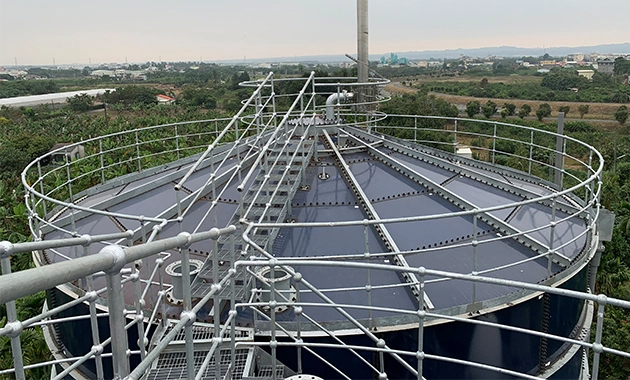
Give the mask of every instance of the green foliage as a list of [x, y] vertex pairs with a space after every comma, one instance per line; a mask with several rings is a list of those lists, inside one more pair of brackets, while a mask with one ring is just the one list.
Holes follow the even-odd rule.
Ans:
[[480, 104], [478, 101], [474, 100], [467, 103], [466, 108], [466, 112], [468, 116], [472, 118], [473, 117], [480, 112]]
[[519, 110], [518, 117], [519, 115], [519, 118], [523, 119], [528, 116], [531, 112], [532, 111], [531, 106], [527, 104], [523, 104]]
[[485, 117], [489, 119], [493, 115], [496, 113], [497, 109], [497, 104], [490, 100], [488, 100], [484, 106], [482, 108], [482, 112]]
[[185, 104], [193, 106], [200, 106], [209, 109], [217, 108], [217, 101], [215, 97], [216, 92], [208, 88], [199, 88], [189, 85], [184, 88], [182, 94], [182, 98]]
[[544, 103], [540, 104], [536, 112], [537, 119], [542, 122], [542, 121], [544, 117], [548, 117], [551, 115], [552, 111], [551, 106], [547, 103]]
[[118, 87], [114, 92], [107, 91], [103, 96], [104, 102], [112, 104], [119, 103], [127, 105], [138, 104], [142, 105], [155, 104], [157, 103], [156, 95], [162, 92], [160, 89], [134, 85], [127, 85], [129, 86]]
[[13, 81], [0, 82], [0, 98], [16, 97], [19, 96], [36, 95], [52, 93], [60, 91], [60, 87], [57, 81], [49, 80], [11, 80]]
[[592, 133], [596, 131], [596, 129], [594, 126], [587, 122], [581, 121], [567, 121], [564, 126], [564, 130], [569, 133], [576, 133], [583, 132]]
[[573, 88], [581, 88], [588, 87], [588, 81], [585, 77], [576, 75], [572, 73], [565, 71], [553, 71], [542, 78], [541, 84], [542, 86], [552, 90], [565, 90]]
[[624, 59], [623, 57], [619, 57], [615, 59], [613, 71], [615, 75], [619, 75], [630, 74], [630, 60]]
[[[575, 75], [574, 69], [555, 69], [550, 73], [542, 76], [540, 82], [530, 81], [510, 83], [496, 82], [489, 82], [485, 87], [481, 86], [479, 80], [472, 80], [468, 82], [460, 81], [423, 81], [422, 88], [431, 91], [455, 95], [501, 99], [513, 99], [547, 101], [590, 102], [607, 102], [628, 103], [626, 96], [630, 96], [630, 89], [619, 80], [605, 74], [596, 73], [591, 80]], [[576, 87], [579, 92], [573, 92]]]
[[231, 82], [231, 90], [235, 90], [239, 88], [238, 84], [245, 81], [249, 81], [250, 79], [249, 75], [246, 71], [242, 71], [240, 72], [235, 72], [232, 77]]
[[565, 116], [570, 112], [571, 108], [570, 106], [566, 105], [564, 106], [559, 106], [558, 108], [558, 112], [562, 112], [566, 115]]
[[515, 114], [516, 110], [516, 105], [512, 103], [504, 103], [504, 108], [507, 112], [508, 117], [509, 116], [513, 116]]
[[38, 134], [22, 133], [4, 141], [0, 146], [0, 167], [2, 170], [0, 173], [0, 179], [8, 177], [18, 176], [30, 161], [48, 152], [54, 144], [50, 139]]
[[618, 108], [614, 115], [615, 119], [622, 125], [627, 121], [629, 115], [627, 106], [623, 105]]
[[68, 106], [72, 111], [79, 112], [85, 112], [91, 110], [93, 107], [94, 98], [90, 95], [83, 93], [85, 94], [78, 94], [74, 96], [67, 99]]
[[588, 104], [582, 104], [578, 106], [578, 111], [580, 114], [580, 118], [583, 118], [585, 114], [588, 114], [590, 108]]

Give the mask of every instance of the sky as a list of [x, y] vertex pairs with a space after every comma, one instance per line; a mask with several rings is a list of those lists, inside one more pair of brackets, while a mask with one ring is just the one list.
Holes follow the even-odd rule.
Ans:
[[[356, 0], [225, 0], [125, 0], [96, 1], [92, 0], [0, 0], [0, 65], [33, 65], [50, 65], [55, 64], [166, 61], [209, 61], [337, 54], [356, 54]], [[630, 42], [630, 0], [437, 0], [371, 0], [369, 4], [370, 54], [396, 52], [503, 46], [533, 47], [582, 46]]]

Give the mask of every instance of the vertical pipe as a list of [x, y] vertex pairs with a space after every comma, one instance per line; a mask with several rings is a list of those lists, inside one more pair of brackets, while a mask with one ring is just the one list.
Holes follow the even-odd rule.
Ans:
[[495, 162], [496, 141], [497, 133], [497, 125], [495, 122], [493, 132], [492, 152], [492, 164], [496, 163]]
[[[478, 228], [477, 224], [478, 220], [478, 216], [475, 212], [473, 215], [473, 238], [472, 242], [473, 254], [473, 269], [472, 274], [476, 276], [477, 274], [477, 253], [478, 239], [477, 241]], [[472, 303], [476, 303], [476, 285], [477, 281], [473, 281], [473, 286]]]
[[107, 292], [109, 312], [109, 320], [111, 336], [111, 341], [112, 357], [114, 378], [125, 378], [129, 373], [129, 364], [127, 356], [128, 343], [127, 340], [127, 334], [125, 328], [125, 318], [124, 314], [125, 306], [124, 302], [120, 270], [107, 273]]
[[[366, 83], [368, 80], [368, 66], [369, 62], [368, 41], [368, 0], [357, 0], [357, 32], [358, 64], [358, 83]], [[363, 99], [359, 99], [360, 103]]]
[[551, 277], [552, 262], [554, 242], [555, 232], [556, 220], [555, 222], [556, 216], [556, 205], [557, 197], [552, 197], [552, 212], [550, 224], [550, 235], [549, 239], [548, 258], [548, 277]]
[[455, 118], [454, 122], [454, 126], [453, 141], [453, 153], [456, 154], [457, 154], [457, 136], [458, 122]]
[[423, 364], [424, 355], [423, 348], [424, 322], [426, 315], [424, 309], [424, 299], [425, 277], [425, 271], [424, 267], [420, 267], [418, 271], [419, 289], [419, 298], [418, 296], [419, 304], [417, 314], [419, 319], [418, 334], [418, 346], [416, 355], [417, 361], [417, 373], [418, 371], [417, 379], [422, 380]]
[[[104, 163], [103, 153], [102, 140], [101, 138], [99, 141], [99, 155], [101, 168], [101, 183], [105, 183]], [[39, 161], [38, 164], [39, 166]]]
[[[96, 347], [102, 347], [101, 345], [99, 333], [96, 305], [97, 297], [94, 291], [93, 282], [93, 277], [91, 274], [87, 279], [88, 292], [94, 292], [89, 301], [89, 307], [91, 331], [93, 346]], [[97, 352], [95, 355], [95, 359], [97, 380], [104, 380], [104, 375], [101, 352]], [[84, 248], [84, 256], [89, 256], [89, 249], [86, 245]]]
[[144, 360], [146, 353], [146, 349], [144, 329], [144, 321], [143, 308], [144, 302], [142, 298], [142, 294], [140, 276], [140, 269], [142, 268], [143, 260], [138, 260], [134, 263], [133, 274], [133, 281], [134, 291], [136, 318], [137, 318], [138, 342], [141, 360]]
[[277, 350], [276, 327], [276, 302], [275, 287], [275, 265], [270, 265], [270, 298], [269, 305], [270, 309], [271, 325], [271, 337], [270, 346], [271, 350], [272, 380], [277, 380], [277, 375], [276, 371], [277, 363]]
[[[235, 234], [230, 234], [230, 252], [232, 260], [230, 273], [235, 272], [231, 277], [230, 286], [230, 315], [232, 315], [230, 322], [230, 365], [231, 373], [233, 374], [235, 370], [236, 358], [236, 318], [238, 314], [236, 307], [236, 282], [238, 278], [236, 274], [235, 264], [237, 260], [235, 245]], [[215, 359], [215, 366], [219, 362]], [[220, 354], [220, 347], [219, 349], [219, 356]]]
[[414, 117], [414, 143], [417, 143], [417, 127], [418, 129], [417, 122], [417, 117]]
[[[38, 181], [40, 185], [40, 192], [41, 194], [45, 194], [44, 189], [42, 174], [40, 161], [37, 162], [38, 172]], [[47, 207], [46, 202], [43, 198], [41, 200], [43, 207], [43, 216], [47, 216]]]
[[529, 154], [528, 173], [529, 174], [531, 175], [532, 168], [533, 150], [534, 133], [533, 129], [530, 133], [530, 141]]
[[606, 296], [599, 296], [603, 300], [598, 301], [597, 321], [595, 342], [593, 344], [593, 360], [592, 373], [591, 380], [598, 380], [598, 374], [600, 354], [603, 352], [603, 347], [601, 343], [603, 328], [604, 315], [604, 311], [606, 300]]
[[[180, 253], [182, 269], [182, 282], [183, 304], [183, 313], [190, 314], [192, 309], [191, 294], [190, 268], [189, 251], [188, 246], [179, 249]], [[195, 377], [194, 369], [195, 369], [194, 357], [193, 336], [192, 326], [194, 319], [187, 323], [184, 328], [185, 338], [187, 377], [189, 380], [193, 380]]]
[[[368, 309], [368, 324], [371, 329], [373, 323], [372, 306], [372, 302], [371, 289], [372, 291], [371, 282], [371, 272], [369, 267], [367, 270], [367, 283], [365, 289], [367, 293]], [[364, 222], [364, 237], [365, 251], [364, 255], [366, 259], [366, 263], [370, 263], [369, 238], [368, 229], [367, 218]]]
[[179, 126], [175, 125], [175, 136], [176, 150], [177, 158], [179, 161], [180, 157], [180, 153], [179, 140], [178, 127]]
[[142, 170], [141, 163], [140, 153], [139, 144], [140, 146], [138, 133], [137, 131], [135, 132], [136, 148], [137, 164], [139, 173]]
[[[213, 313], [214, 338], [221, 338], [221, 332], [220, 319], [221, 313], [221, 301], [219, 296], [220, 290], [218, 288], [213, 297], [213, 305], [212, 309]], [[220, 282], [219, 277], [219, 245], [218, 240], [219, 236], [217, 236], [212, 238], [212, 277], [213, 286], [216, 286]], [[214, 353], [215, 357], [215, 376], [218, 380], [220, 377], [220, 349]]]
[[564, 164], [564, 156], [562, 152], [563, 148], [564, 140], [563, 134], [564, 126], [564, 113], [559, 111], [558, 116], [558, 124], [557, 131], [558, 135], [556, 139], [556, 146], [555, 169], [555, 178], [554, 183], [557, 185], [558, 189], [562, 189], [562, 172]]
[[[303, 310], [301, 306], [297, 306], [293, 309], [295, 310], [297, 331], [297, 342], [302, 343], [301, 335], [302, 337], [301, 324], [301, 320], [302, 310]], [[294, 276], [296, 295], [296, 304], [300, 304], [301, 300], [300, 295], [300, 290], [301, 274], [297, 271]], [[303, 374], [302, 353], [302, 346], [298, 344], [297, 349], [297, 363], [298, 369], [297, 374]]]
[[[593, 189], [595, 185], [596, 181], [592, 181], [586, 186], [585, 187], [585, 201], [588, 205], [591, 201], [591, 200], [593, 193]], [[592, 170], [592, 166], [593, 150], [590, 150], [589, 154], [589, 158], [587, 172], [587, 179], [589, 176], [595, 172]], [[591, 212], [592, 211], [589, 211], [588, 216], [590, 216]], [[592, 210], [592, 208], [589, 208], [589, 210]]]
[[[15, 376], [17, 380], [22, 380], [26, 379], [24, 371], [24, 366], [20, 339], [21, 325], [20, 323], [20, 330], [10, 334], [11, 349], [15, 371]], [[17, 321], [16, 301], [10, 301], [6, 303], [7, 325], [8, 325]], [[10, 257], [1, 259], [1, 267], [3, 276], [11, 273]]]

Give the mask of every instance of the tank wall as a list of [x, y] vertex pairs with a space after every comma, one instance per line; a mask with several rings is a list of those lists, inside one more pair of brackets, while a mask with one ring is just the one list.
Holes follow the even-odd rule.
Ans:
[[[443, 356], [500, 367], [524, 373], [537, 374], [540, 362], [546, 363], [562, 346], [558, 341], [547, 340], [547, 355], [541, 359], [540, 355], [543, 344], [541, 338], [527, 334], [460, 322], [453, 322], [427, 327], [424, 331], [424, 353]], [[491, 313], [479, 316], [478, 320], [503, 324], [538, 331], [545, 330], [543, 323], [545, 316], [545, 297], [536, 297], [528, 301]], [[548, 307], [548, 322], [546, 331], [551, 334], [568, 337], [578, 322], [584, 305], [582, 301], [566, 297], [550, 296]], [[426, 358], [423, 363], [423, 376], [428, 379], [504, 379], [510, 377], [496, 372]], [[373, 378], [373, 373], [366, 364], [354, 355], [343, 349], [327, 349], [315, 351], [347, 374], [354, 378]], [[376, 334], [387, 342], [388, 346], [394, 349], [413, 351], [417, 349], [417, 329]], [[327, 379], [340, 378], [339, 374], [328, 368], [318, 359], [302, 350], [304, 373], [314, 374]], [[416, 378], [393, 358], [385, 354], [385, 371], [391, 379], [414, 379]], [[564, 284], [562, 288], [577, 290], [585, 290], [587, 285], [587, 267]], [[297, 369], [297, 356], [295, 348], [278, 348], [278, 359], [293, 369]], [[342, 338], [346, 344], [374, 347], [373, 342], [364, 336], [351, 336]], [[559, 373], [568, 374], [580, 373], [581, 359], [572, 358]], [[366, 351], [356, 351], [366, 360], [379, 369], [379, 355]], [[308, 338], [307, 342], [326, 343], [335, 343], [331, 338]], [[418, 368], [416, 358], [406, 357], [406, 361], [414, 368]]]

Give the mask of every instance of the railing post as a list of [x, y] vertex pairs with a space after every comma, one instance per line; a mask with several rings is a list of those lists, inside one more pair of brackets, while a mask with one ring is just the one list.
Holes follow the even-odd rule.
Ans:
[[[104, 163], [103, 152], [102, 139], [99, 139], [99, 154], [100, 166], [101, 178], [101, 182], [102, 184], [105, 183]], [[39, 161], [38, 164], [39, 166]]]
[[556, 205], [557, 197], [554, 196], [552, 199], [552, 212], [550, 224], [550, 232], [548, 252], [548, 278], [551, 277], [552, 262], [554, 242], [556, 221], [555, 223], [556, 215]]
[[454, 126], [453, 141], [453, 153], [456, 154], [457, 154], [457, 144], [458, 146], [457, 139], [458, 122], [455, 118], [454, 122]]
[[142, 169], [141, 164], [140, 150], [139, 145], [140, 145], [138, 131], [135, 132], [136, 148], [137, 164], [139, 173]]
[[534, 133], [533, 129], [530, 133], [530, 139], [529, 154], [528, 173], [529, 174], [531, 175], [532, 168], [533, 152]]
[[495, 164], [495, 159], [496, 145], [497, 129], [497, 125], [495, 122], [493, 130], [492, 154], [492, 161], [491, 159], [492, 164]]
[[[193, 336], [192, 325], [195, 321], [196, 317], [192, 313], [192, 304], [191, 287], [190, 272], [189, 247], [189, 243], [179, 249], [181, 258], [182, 272], [181, 270], [182, 278], [183, 310], [181, 314], [186, 314], [190, 316], [189, 322], [184, 326], [187, 375], [188, 380], [194, 380], [195, 376], [194, 370], [195, 368], [194, 357]], [[186, 233], [181, 234], [186, 236], [190, 243], [190, 234]], [[216, 255], [216, 251], [212, 253]]]
[[[140, 352], [140, 356], [141, 360], [144, 360], [146, 353], [146, 347], [148, 343], [148, 340], [145, 341], [144, 326], [144, 316], [143, 311], [144, 301], [142, 298], [142, 294], [140, 276], [140, 270], [143, 265], [143, 260], [137, 260], [134, 264], [132, 279], [134, 287], [134, 291], [136, 319], [138, 334], [138, 345]], [[147, 283], [147, 287], [151, 284]]]
[[559, 111], [558, 116], [558, 122], [557, 131], [558, 135], [556, 138], [556, 145], [555, 168], [555, 179], [554, 183], [558, 186], [558, 189], [562, 189], [562, 185], [564, 165], [564, 154], [563, 150], [564, 140], [563, 134], [564, 124], [564, 113]]
[[179, 161], [180, 157], [180, 152], [179, 139], [178, 126], [176, 125], [174, 126], [176, 150], [177, 158]]
[[[22, 326], [21, 322], [17, 321], [16, 301], [8, 301], [6, 305], [7, 322], [5, 327], [9, 326], [13, 326], [13, 331], [10, 335], [11, 349], [15, 371], [15, 376], [17, 380], [25, 380], [24, 366], [20, 339], [20, 335], [22, 331]], [[2, 275], [7, 275], [11, 273], [10, 257], [7, 257], [0, 260], [1, 263]]]
[[[213, 296], [213, 304], [211, 312], [214, 311], [213, 316], [213, 322], [214, 330], [213, 337], [217, 339], [221, 337], [221, 319], [221, 301], [219, 295], [221, 289], [217, 289]], [[220, 281], [219, 276], [219, 245], [218, 240], [219, 236], [218, 234], [212, 238], [212, 279], [213, 287], [217, 287]], [[215, 378], [220, 379], [220, 366], [218, 365], [220, 361], [220, 349], [214, 353], [215, 357]], [[194, 369], [194, 361], [191, 360], [193, 367]], [[190, 355], [192, 356], [192, 344], [191, 347], [191, 351]]]
[[125, 263], [125, 253], [122, 247], [111, 245], [102, 249], [101, 253], [106, 252], [110, 253], [115, 259], [115, 264], [113, 268], [106, 272], [107, 289], [107, 293], [109, 313], [109, 321], [111, 337], [112, 360], [113, 366], [114, 379], [121, 379], [125, 377], [129, 374], [129, 363], [127, 354], [128, 348], [128, 339], [125, 327], [125, 308], [124, 293], [122, 287], [122, 277], [120, 271]]
[[[367, 294], [368, 308], [368, 326], [371, 328], [373, 324], [372, 303], [371, 271], [369, 267], [367, 270], [367, 283], [365, 289]], [[364, 242], [365, 246], [364, 257], [366, 258], [366, 262], [369, 264], [371, 255], [369, 249], [369, 235], [368, 231], [369, 227], [367, 219], [364, 219]]]
[[[38, 173], [38, 181], [40, 185], [40, 192], [41, 194], [45, 194], [43, 182], [41, 167], [41, 163], [38, 159], [37, 163]], [[43, 216], [47, 215], [47, 207], [46, 202], [42, 197], [41, 201], [43, 206]]]
[[417, 364], [417, 380], [423, 380], [423, 362], [424, 356], [423, 347], [424, 325], [426, 314], [424, 310], [424, 302], [425, 280], [425, 268], [421, 266], [418, 270], [419, 290], [419, 298], [418, 296], [419, 304], [417, 314], [419, 320], [418, 331], [418, 346], [416, 354]]
[[[585, 186], [585, 199], [584, 199], [587, 204], [591, 201], [591, 199], [593, 192], [593, 188], [595, 184], [595, 180], [591, 182]], [[589, 177], [591, 173], [595, 173], [592, 169], [592, 160], [593, 152], [591, 149], [589, 152], [589, 158], [587, 172], [587, 178]], [[589, 211], [588, 216], [590, 217], [591, 212]], [[588, 209], [590, 210], [591, 208]]]
[[[476, 212], [473, 216], [473, 239], [471, 244], [473, 249], [473, 268], [472, 275], [475, 276], [477, 275], [477, 251], [478, 241], [477, 236], [478, 232], [478, 215]], [[476, 281], [473, 281], [473, 286], [472, 303], [476, 303]]]
[[[236, 361], [236, 320], [238, 313], [236, 309], [236, 282], [238, 278], [236, 274], [235, 264], [237, 260], [235, 245], [235, 234], [230, 234], [230, 252], [232, 260], [230, 272], [235, 273], [231, 276], [230, 287], [230, 314], [232, 317], [230, 321], [230, 360], [230, 371], [233, 375], [235, 369]], [[216, 359], [214, 363], [217, 363]]]
[[[298, 343], [302, 343], [302, 335], [301, 317], [303, 309], [301, 306], [295, 306], [294, 310], [296, 317], [296, 327], [297, 331], [296, 334]], [[302, 273], [296, 272], [293, 277], [295, 283], [296, 299], [295, 303], [299, 305], [301, 301], [300, 290], [300, 283], [302, 279]], [[297, 349], [297, 364], [298, 368], [297, 373], [302, 374], [303, 372], [302, 355], [302, 346], [298, 344]]]
[[276, 380], [277, 378], [276, 368], [277, 364], [277, 355], [276, 322], [276, 306], [277, 304], [275, 290], [276, 292], [275, 281], [275, 267], [276, 269], [275, 258], [270, 264], [270, 299], [269, 303], [271, 322], [271, 337], [270, 344], [272, 360], [271, 359], [272, 371], [272, 380]]
[[[97, 294], [94, 290], [93, 281], [93, 276], [89, 275], [86, 279], [88, 290], [94, 296], [90, 296], [89, 303], [90, 323], [93, 346], [99, 349], [95, 354], [96, 374], [98, 380], [104, 380], [104, 373], [102, 359], [102, 345], [100, 340], [98, 324], [97, 310], [96, 308]], [[84, 248], [84, 256], [89, 256], [89, 249], [87, 245]]]
[[417, 143], [417, 127], [418, 129], [417, 122], [417, 117], [414, 117], [414, 143]]
[[598, 302], [597, 320], [595, 341], [592, 346], [593, 352], [593, 362], [591, 380], [598, 380], [598, 375], [600, 355], [603, 351], [603, 346], [601, 343], [603, 329], [604, 313], [605, 306], [607, 302], [606, 296], [600, 294]]

